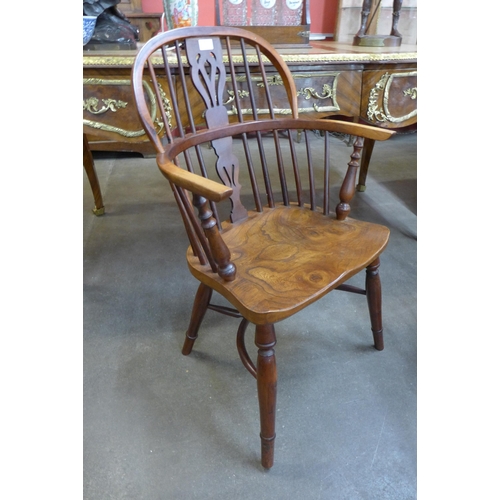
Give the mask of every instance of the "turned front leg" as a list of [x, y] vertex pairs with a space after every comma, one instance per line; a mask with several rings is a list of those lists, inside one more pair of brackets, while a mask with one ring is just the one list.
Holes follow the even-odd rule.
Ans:
[[382, 302], [381, 285], [379, 273], [380, 260], [378, 258], [366, 268], [366, 294], [367, 298], [371, 324], [375, 347], [378, 350], [383, 350], [384, 346], [382, 320]]
[[258, 348], [257, 368], [257, 384], [261, 426], [261, 462], [263, 467], [268, 469], [272, 467], [274, 460], [275, 423], [276, 411], [277, 375], [276, 362], [274, 348], [276, 341], [275, 333], [273, 324], [266, 325], [256, 325], [255, 343]]

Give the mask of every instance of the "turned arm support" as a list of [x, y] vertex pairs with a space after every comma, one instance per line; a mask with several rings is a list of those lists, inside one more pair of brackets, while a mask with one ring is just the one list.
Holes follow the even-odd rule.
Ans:
[[207, 199], [197, 194], [193, 194], [193, 204], [198, 210], [199, 216], [203, 230], [208, 241], [213, 258], [217, 266], [217, 272], [224, 281], [233, 281], [236, 276], [236, 267], [231, 261], [231, 254], [220, 233], [214, 216]]
[[220, 202], [230, 197], [233, 192], [231, 188], [219, 183], [190, 172], [178, 167], [167, 157], [165, 153], [157, 154], [157, 164], [164, 175], [174, 184], [195, 194], [214, 202]]
[[203, 231], [208, 241], [213, 260], [216, 265], [216, 270], [220, 277], [227, 281], [233, 281], [236, 276], [236, 267], [231, 261], [230, 251], [224, 241], [218, 229], [217, 223], [213, 214], [210, 208], [209, 201], [219, 202], [230, 197], [232, 193], [232, 189], [224, 185], [182, 169], [178, 167], [167, 158], [165, 154], [158, 154], [157, 159], [158, 165], [163, 174], [174, 184], [193, 193], [193, 204], [198, 210], [199, 217]]

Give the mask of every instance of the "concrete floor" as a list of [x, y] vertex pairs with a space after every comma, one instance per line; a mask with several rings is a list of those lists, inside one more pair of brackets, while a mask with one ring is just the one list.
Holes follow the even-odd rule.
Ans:
[[[121, 499], [256, 499], [403, 500], [416, 498], [416, 364], [417, 335], [416, 318], [416, 239], [417, 135], [398, 136], [375, 146], [365, 192], [356, 194], [352, 216], [385, 224], [391, 228], [391, 240], [381, 259], [385, 337], [385, 351], [379, 352], [373, 348], [365, 297], [335, 291], [287, 321], [277, 324], [278, 398], [275, 465], [269, 472], [261, 468], [258, 409], [255, 381], [240, 363], [234, 342], [238, 321], [209, 311], [192, 354], [187, 358], [180, 353], [197, 284], [183, 261], [187, 241], [168, 183], [160, 174], [153, 159], [97, 157], [96, 164], [107, 213], [101, 218], [92, 215], [93, 199], [85, 174], [83, 179], [84, 275], [84, 498], [88, 500]], [[253, 353], [250, 333], [247, 347]]]

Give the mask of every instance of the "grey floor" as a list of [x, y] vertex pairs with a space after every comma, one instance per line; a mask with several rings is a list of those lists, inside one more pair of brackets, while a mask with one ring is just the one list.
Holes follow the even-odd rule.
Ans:
[[387, 224], [391, 229], [391, 242], [383, 255], [381, 268], [386, 348], [381, 353], [373, 349], [365, 298], [335, 291], [289, 320], [277, 324], [278, 399], [275, 465], [269, 472], [261, 469], [258, 412], [255, 382], [238, 358], [234, 339], [238, 321], [209, 311], [192, 354], [185, 358], [180, 351], [197, 285], [183, 261], [187, 243], [167, 182], [160, 174], [153, 159], [97, 157], [96, 164], [107, 213], [101, 218], [92, 215], [93, 199], [87, 179], [83, 177], [84, 335], [84, 472], [84, 498], [88, 500], [121, 499], [259, 499], [403, 500], [416, 498], [416, 424], [417, 278], [416, 239], [417, 134], [396, 137], [375, 146], [365, 193], [356, 194], [352, 216]]

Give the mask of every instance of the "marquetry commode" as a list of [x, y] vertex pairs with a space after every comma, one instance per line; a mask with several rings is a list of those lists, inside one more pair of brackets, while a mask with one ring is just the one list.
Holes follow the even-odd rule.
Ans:
[[[403, 46], [396, 48], [355, 47], [334, 42], [311, 42], [308, 48], [280, 48], [279, 51], [289, 66], [294, 76], [297, 89], [300, 112], [303, 116], [328, 117], [360, 121], [381, 127], [395, 129], [405, 129], [417, 123], [417, 54], [415, 46]], [[136, 115], [130, 85], [130, 73], [135, 55], [133, 51], [90, 52], [84, 52], [83, 63], [83, 125], [91, 150], [134, 151], [148, 155], [154, 153]], [[151, 103], [152, 107], [164, 106], [169, 116], [169, 96], [165, 95], [161, 103], [156, 102], [151, 92]], [[240, 98], [245, 98], [247, 81], [243, 76], [239, 80], [241, 86], [238, 90]], [[234, 97], [229, 89], [226, 101], [228, 112], [231, 116], [231, 101]], [[288, 109], [278, 108], [274, 110], [276, 115], [289, 113]], [[281, 81], [277, 75], [270, 83], [279, 86]], [[145, 91], [150, 92], [150, 82], [144, 81]], [[252, 85], [259, 89], [259, 81], [252, 81]], [[248, 103], [248, 114], [252, 109]], [[200, 112], [200, 125], [203, 119]], [[266, 109], [259, 109], [262, 114]]]

